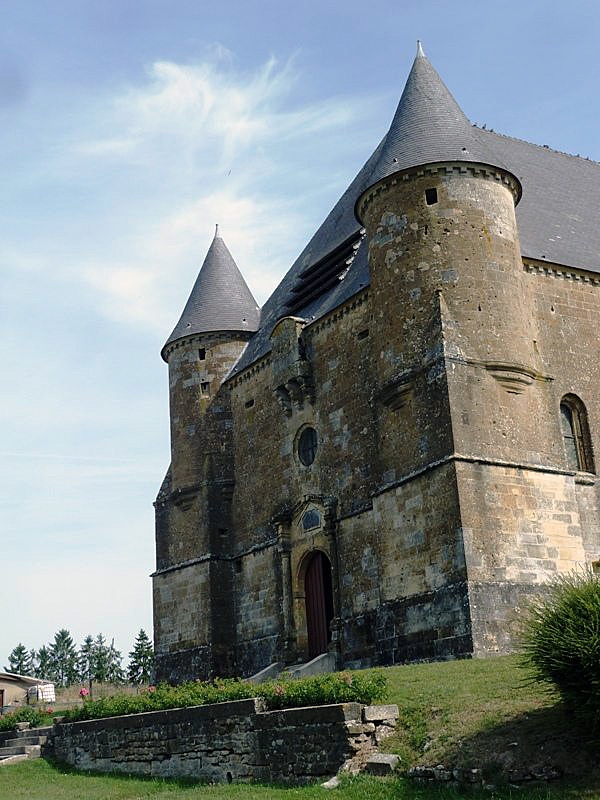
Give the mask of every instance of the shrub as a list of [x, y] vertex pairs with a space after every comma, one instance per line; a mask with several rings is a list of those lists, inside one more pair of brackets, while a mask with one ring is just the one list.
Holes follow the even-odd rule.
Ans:
[[573, 572], [559, 577], [548, 586], [548, 592], [531, 604], [526, 617], [522, 644], [523, 660], [532, 671], [535, 679], [555, 687], [564, 701], [578, 714], [583, 716], [596, 725], [600, 722], [600, 577], [587, 570], [583, 572]]
[[355, 672], [347, 671], [339, 673], [328, 673], [299, 679], [287, 678], [266, 683], [259, 687], [258, 695], [264, 699], [268, 708], [273, 709], [347, 702], [359, 702], [368, 704], [384, 699], [386, 691], [386, 680], [382, 672]]
[[211, 682], [195, 681], [173, 686], [161, 684], [137, 695], [114, 695], [94, 701], [86, 701], [82, 707], [65, 712], [64, 718], [66, 722], [208, 704], [256, 697], [264, 699], [267, 708], [274, 709], [354, 701], [368, 703], [383, 699], [386, 689], [386, 680], [382, 673], [372, 672], [347, 672], [326, 674], [297, 679], [288, 677], [258, 685], [254, 685], [238, 679], [218, 679]]
[[18, 722], [29, 722], [31, 727], [38, 727], [42, 725], [51, 723], [51, 715], [32, 707], [27, 706], [0, 716], [0, 732], [15, 730]]

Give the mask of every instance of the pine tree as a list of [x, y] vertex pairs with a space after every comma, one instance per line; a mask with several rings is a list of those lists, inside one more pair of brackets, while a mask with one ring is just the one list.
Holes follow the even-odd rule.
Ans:
[[8, 659], [8, 667], [5, 668], [6, 671], [26, 676], [31, 676], [33, 673], [33, 665], [30, 654], [22, 643], [19, 643], [11, 652]]
[[77, 653], [71, 636], [68, 630], [62, 629], [55, 634], [54, 641], [49, 648], [52, 676], [55, 682], [62, 687], [70, 685], [78, 680], [77, 660]]
[[79, 677], [82, 682], [87, 682], [91, 688], [92, 683], [95, 679], [95, 655], [94, 640], [92, 636], [88, 634], [80, 648], [78, 656], [78, 665]]
[[122, 657], [121, 652], [114, 647], [114, 639], [113, 639], [108, 649], [107, 660], [107, 680], [112, 684], [124, 683], [125, 675], [122, 665]]
[[44, 644], [37, 652], [34, 667], [34, 676], [37, 678], [49, 680], [53, 680], [52, 659], [49, 648]]
[[133, 649], [129, 654], [130, 661], [128, 671], [128, 679], [131, 683], [138, 684], [149, 683], [151, 679], [154, 666], [154, 657], [153, 646], [144, 630], [141, 628], [135, 640]]
[[109, 653], [105, 638], [102, 633], [99, 633], [94, 641], [93, 648], [94, 678], [96, 682], [103, 683], [108, 682], [108, 663]]

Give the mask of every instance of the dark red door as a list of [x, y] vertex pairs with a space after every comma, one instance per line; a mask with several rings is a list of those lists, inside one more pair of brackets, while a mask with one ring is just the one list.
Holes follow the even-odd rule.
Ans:
[[311, 559], [306, 571], [305, 580], [305, 594], [309, 658], [311, 659], [322, 653], [327, 652], [329, 642], [331, 637], [330, 624], [333, 617], [333, 605], [331, 571], [331, 566], [327, 556], [318, 550]]

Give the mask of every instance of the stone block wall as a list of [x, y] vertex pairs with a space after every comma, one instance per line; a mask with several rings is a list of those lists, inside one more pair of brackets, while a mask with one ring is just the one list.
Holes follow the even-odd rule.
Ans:
[[352, 703], [264, 712], [259, 700], [250, 699], [196, 707], [154, 712], [73, 723], [56, 723], [45, 753], [78, 769], [156, 777], [188, 777], [217, 782], [246, 782], [255, 780], [290, 783], [305, 783], [334, 775], [343, 767], [350, 769], [359, 769], [384, 736], [393, 730], [398, 711], [396, 706], [364, 706]]

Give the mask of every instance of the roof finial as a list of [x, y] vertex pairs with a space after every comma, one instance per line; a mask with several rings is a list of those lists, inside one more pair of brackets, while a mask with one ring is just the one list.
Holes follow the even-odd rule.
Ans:
[[419, 57], [425, 57], [425, 54], [422, 45], [421, 40], [417, 40], [417, 52], [416, 56]]
[[219, 238], [219, 224], [216, 224], [215, 231], [215, 237], [213, 238]]

